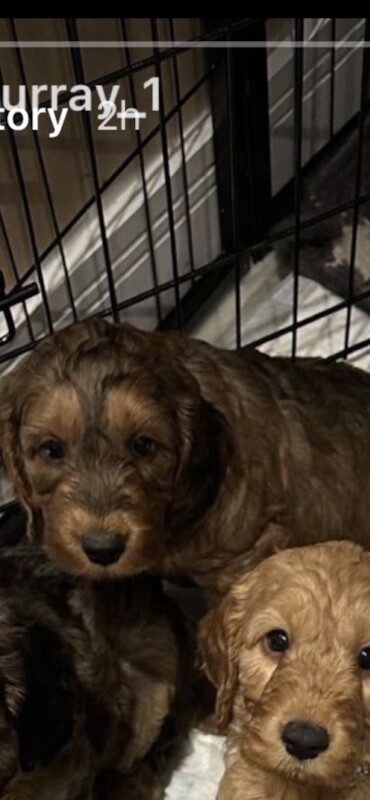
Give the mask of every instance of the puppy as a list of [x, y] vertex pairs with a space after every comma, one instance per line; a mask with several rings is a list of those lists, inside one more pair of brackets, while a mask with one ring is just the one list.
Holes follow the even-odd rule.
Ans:
[[5, 800], [158, 800], [162, 798], [172, 770], [182, 754], [191, 720], [190, 694], [192, 659], [188, 641], [174, 606], [162, 594], [158, 580], [144, 577], [92, 587], [68, 577], [56, 570], [38, 548], [20, 546], [0, 552], [0, 798]]
[[220, 730], [225, 731], [231, 720], [231, 731], [227, 742], [226, 771], [219, 790], [218, 800], [364, 800], [370, 796], [370, 556], [357, 545], [347, 542], [331, 542], [325, 544], [285, 551], [269, 558], [239, 580], [217, 609], [209, 613], [201, 622], [199, 637], [207, 675], [218, 688], [216, 714]]
[[0, 392], [0, 441], [6, 470], [28, 515], [30, 535], [42, 543], [63, 571], [95, 580], [152, 571], [187, 576], [217, 597], [226, 591], [238, 575], [281, 547], [343, 537], [352, 529], [362, 545], [370, 544], [370, 376], [346, 365], [307, 360], [293, 364], [288, 360], [268, 357], [248, 348], [237, 353], [220, 350], [178, 334], [145, 333], [125, 325], [115, 326], [97, 319], [71, 326], [41, 343], [24, 362], [2, 381]]

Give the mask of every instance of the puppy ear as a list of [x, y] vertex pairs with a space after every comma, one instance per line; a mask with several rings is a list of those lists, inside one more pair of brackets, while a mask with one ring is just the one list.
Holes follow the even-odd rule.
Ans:
[[225, 732], [231, 720], [233, 704], [239, 681], [239, 657], [242, 644], [242, 637], [244, 626], [253, 602], [253, 588], [258, 585], [258, 570], [252, 570], [240, 579], [222, 601], [218, 607], [210, 612], [201, 620], [198, 631], [198, 642], [206, 673], [210, 681], [215, 685], [217, 690], [216, 711], [216, 720], [220, 733]]
[[40, 525], [42, 521], [36, 509], [32, 505], [32, 490], [25, 471], [23, 456], [21, 448], [19, 432], [25, 394], [24, 387], [27, 382], [27, 375], [23, 370], [21, 365], [16, 371], [3, 379], [0, 391], [0, 440], [1, 458], [5, 471], [15, 490], [15, 494], [25, 509], [27, 516], [27, 533], [31, 539], [40, 538], [41, 534]]
[[236, 631], [229, 623], [231, 600], [228, 598], [221, 603], [220, 607], [210, 612], [201, 620], [198, 631], [198, 642], [207, 677], [215, 686], [217, 690], [216, 709], [215, 713], [218, 729], [221, 734], [226, 731], [231, 719], [233, 702], [238, 681], [238, 667], [235, 637]]
[[63, 747], [68, 743], [73, 731], [75, 696], [74, 688], [75, 682], [73, 673], [58, 637], [51, 629], [35, 624], [29, 630], [23, 643], [24, 697], [20, 708], [14, 719], [14, 725], [18, 739], [20, 764], [23, 771], [31, 771], [37, 766], [46, 766]]
[[180, 402], [178, 408], [178, 417], [182, 448], [174, 489], [173, 501], [169, 521], [169, 528], [174, 531], [187, 529], [202, 517], [215, 501], [226, 474], [227, 466], [231, 457], [231, 438], [226, 420], [218, 410], [199, 396], [193, 399], [193, 402]]

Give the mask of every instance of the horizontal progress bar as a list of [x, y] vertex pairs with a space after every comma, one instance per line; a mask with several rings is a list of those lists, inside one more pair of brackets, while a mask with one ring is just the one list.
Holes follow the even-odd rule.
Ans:
[[194, 49], [208, 48], [213, 49], [239, 49], [268, 48], [279, 49], [290, 48], [319, 49], [331, 47], [338, 49], [366, 48], [370, 46], [370, 42], [361, 40], [347, 41], [264, 41], [230, 41], [226, 40], [200, 41], [142, 41], [77, 41], [71, 40], [55, 41], [0, 41], [0, 48], [14, 49], [21, 48], [105, 48], [122, 49], [122, 47], [159, 49], [167, 48]]

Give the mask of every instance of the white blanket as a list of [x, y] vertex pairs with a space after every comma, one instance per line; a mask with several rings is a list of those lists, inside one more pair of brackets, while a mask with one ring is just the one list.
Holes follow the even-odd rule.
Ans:
[[224, 738], [202, 733], [198, 731], [194, 731], [191, 738], [190, 752], [174, 775], [166, 793], [166, 800], [215, 800], [219, 784], [224, 771], [223, 756]]

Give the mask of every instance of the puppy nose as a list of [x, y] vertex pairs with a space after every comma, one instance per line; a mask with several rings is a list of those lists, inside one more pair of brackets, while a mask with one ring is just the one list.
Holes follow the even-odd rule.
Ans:
[[118, 561], [126, 546], [126, 537], [120, 533], [105, 531], [96, 531], [82, 537], [82, 548], [91, 562], [104, 566], [108, 566]]
[[321, 753], [328, 749], [330, 741], [329, 735], [326, 729], [320, 726], [305, 720], [293, 720], [286, 724], [282, 732], [281, 737], [288, 753], [299, 760], [314, 759]]

